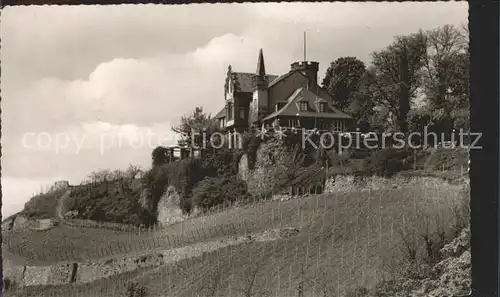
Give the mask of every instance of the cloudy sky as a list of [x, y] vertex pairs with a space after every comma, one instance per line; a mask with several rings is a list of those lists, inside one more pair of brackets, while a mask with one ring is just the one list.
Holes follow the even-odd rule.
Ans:
[[152, 5], [7, 7], [2, 12], [1, 40], [2, 90], [2, 159], [3, 215], [8, 216], [20, 210], [33, 193], [56, 180], [65, 179], [76, 185], [90, 172], [100, 169], [125, 168], [131, 163], [149, 167], [151, 149], [175, 141], [169, 127], [178, 122], [180, 117], [199, 104], [214, 115], [223, 105], [223, 85], [227, 67], [230, 63], [235, 71], [255, 72], [258, 49], [263, 47], [267, 73], [280, 74], [288, 72], [290, 63], [302, 59], [303, 31], [307, 32], [307, 59], [320, 62], [320, 80], [330, 62], [341, 56], [355, 56], [369, 64], [370, 53], [389, 44], [395, 35], [408, 34], [423, 29], [431, 29], [447, 24], [461, 25], [467, 22], [467, 2], [410, 3], [308, 3], [232, 4], [165, 6]]

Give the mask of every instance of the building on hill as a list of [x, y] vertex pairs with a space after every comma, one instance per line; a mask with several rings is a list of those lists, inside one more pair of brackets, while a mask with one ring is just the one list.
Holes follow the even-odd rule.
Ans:
[[266, 73], [262, 48], [259, 53], [256, 73], [234, 72], [229, 64], [224, 86], [225, 105], [215, 117], [218, 121], [221, 128], [230, 131], [242, 132], [253, 126], [258, 127], [262, 126], [307, 129], [313, 129], [336, 132], [344, 132], [352, 122], [352, 117], [333, 107], [331, 95], [318, 85], [317, 73], [319, 68], [319, 62], [305, 61], [293, 63], [289, 72], [279, 76]]
[[69, 181], [63, 180], [62, 181], [58, 181], [54, 182], [54, 183], [51, 187], [49, 191], [49, 192], [56, 191], [61, 189], [65, 189], [69, 188]]

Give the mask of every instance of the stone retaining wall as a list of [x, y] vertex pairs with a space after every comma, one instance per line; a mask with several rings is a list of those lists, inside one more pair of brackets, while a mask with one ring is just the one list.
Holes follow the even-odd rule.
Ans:
[[[429, 176], [408, 176], [400, 174], [390, 178], [386, 178], [375, 176], [368, 177], [361, 179], [357, 179], [351, 175], [338, 175], [328, 178], [325, 184], [325, 193], [330, 193], [348, 191], [363, 189], [367, 190], [371, 189], [372, 190], [394, 188], [398, 188], [408, 186], [421, 186], [430, 187], [428, 186], [439, 187], [444, 183], [453, 184], [451, 182], [439, 177]], [[468, 177], [464, 177], [464, 179], [460, 181], [460, 184], [467, 185], [468, 183]]]
[[2, 230], [9, 231], [37, 230], [41, 231], [50, 229], [56, 225], [56, 220], [52, 219], [38, 219], [34, 220], [26, 218], [22, 215], [16, 215], [13, 219], [13, 223], [9, 222], [8, 224], [7, 222], [2, 226]]
[[80, 283], [86, 283], [136, 270], [140, 268], [154, 267], [183, 260], [189, 258], [201, 256], [204, 253], [211, 252], [224, 247], [232, 245], [236, 245], [255, 240], [258, 241], [270, 241], [295, 235], [299, 232], [293, 228], [281, 228], [283, 229], [270, 230], [248, 236], [230, 237], [203, 243], [199, 243], [187, 246], [127, 257], [81, 263], [70, 263], [51, 266], [11, 266], [8, 260], [4, 263], [4, 278], [8, 278], [19, 286], [52, 285], [59, 285], [73, 282]]
[[50, 269], [50, 277], [48, 281], [48, 283], [56, 285], [59, 284], [64, 284], [69, 283], [71, 282], [71, 278], [73, 271], [73, 264], [65, 264], [61, 265], [53, 266]]
[[51, 268], [50, 266], [43, 267], [37, 266], [26, 266], [23, 277], [23, 285], [26, 286], [41, 285], [45, 285], [49, 284], [49, 280], [50, 276]]

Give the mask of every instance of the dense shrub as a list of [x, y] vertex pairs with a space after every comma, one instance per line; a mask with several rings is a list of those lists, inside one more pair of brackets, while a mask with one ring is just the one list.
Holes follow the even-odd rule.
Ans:
[[192, 199], [194, 204], [204, 211], [208, 210], [217, 205], [228, 203], [232, 203], [238, 200], [245, 199], [249, 197], [245, 183], [232, 176], [225, 177], [206, 177], [199, 183], [193, 191]]
[[[239, 158], [241, 154], [241, 150], [222, 149], [214, 150], [205, 150], [201, 159], [186, 159], [157, 166], [146, 172], [142, 179], [143, 187], [149, 190], [147, 199], [151, 199], [151, 205], [157, 206], [159, 200], [168, 186], [173, 186], [180, 191], [181, 195], [180, 206], [184, 213], [189, 213], [194, 203], [189, 199], [195, 186], [206, 177], [216, 177], [226, 175], [236, 175], [238, 167]], [[157, 211], [154, 208], [153, 212]]]
[[387, 177], [390, 177], [396, 173], [405, 170], [410, 169], [412, 165], [412, 153], [410, 150], [390, 148], [383, 149], [372, 152], [368, 158], [364, 159], [363, 166], [363, 174], [368, 175], [375, 175]]
[[204, 176], [209, 176], [236, 175], [238, 171], [238, 163], [240, 158], [244, 150], [236, 149], [221, 148], [221, 149], [206, 150], [202, 158], [202, 168]]
[[248, 160], [248, 165], [249, 169], [254, 169], [256, 163], [257, 157], [257, 151], [259, 147], [262, 142], [262, 139], [255, 134], [255, 132], [245, 132], [243, 135], [243, 151], [247, 154]]
[[162, 195], [169, 186], [173, 186], [180, 191], [181, 197], [181, 205], [186, 205], [186, 201], [184, 201], [189, 195], [193, 187], [198, 181], [202, 179], [204, 173], [202, 169], [201, 160], [197, 159], [186, 159], [175, 162], [173, 162], [154, 167], [145, 173], [142, 179], [142, 187], [147, 190], [148, 197], [146, 197], [154, 207], [151, 211], [156, 212], [156, 207]]
[[466, 167], [469, 158], [469, 154], [467, 150], [463, 148], [454, 149], [442, 148], [438, 148], [429, 158], [428, 163], [429, 167], [435, 170], [448, 170], [462, 166], [462, 167]]
[[67, 202], [67, 210], [78, 211], [78, 218], [98, 221], [111, 222], [136, 225], [149, 225], [154, 223], [155, 219], [154, 215], [140, 205], [139, 201], [140, 189], [131, 189], [125, 184], [121, 184], [114, 182], [100, 182], [102, 183], [82, 185], [74, 188]]

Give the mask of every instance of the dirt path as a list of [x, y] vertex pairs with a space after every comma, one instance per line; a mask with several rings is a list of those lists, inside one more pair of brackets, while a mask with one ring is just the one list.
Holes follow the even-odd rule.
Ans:
[[64, 216], [62, 208], [63, 208], [64, 202], [68, 199], [71, 194], [71, 186], [58, 200], [56, 208], [56, 217], [62, 221], [64, 220]]

